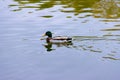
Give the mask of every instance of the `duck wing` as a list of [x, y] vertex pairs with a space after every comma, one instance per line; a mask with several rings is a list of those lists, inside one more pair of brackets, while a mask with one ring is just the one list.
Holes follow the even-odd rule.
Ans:
[[71, 40], [73, 39], [65, 36], [57, 36], [52, 38], [54, 40]]

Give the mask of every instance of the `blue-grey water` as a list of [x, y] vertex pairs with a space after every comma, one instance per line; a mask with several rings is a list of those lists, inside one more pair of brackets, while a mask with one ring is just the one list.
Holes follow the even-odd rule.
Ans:
[[[119, 80], [120, 78], [120, 69], [119, 71], [120, 65], [120, 0], [0, 0], [0, 58], [0, 80]], [[42, 40], [42, 36], [46, 31], [50, 31], [54, 33], [53, 36], [69, 36], [73, 38], [73, 41], [70, 43], [59, 43], [47, 44], [45, 40]]]

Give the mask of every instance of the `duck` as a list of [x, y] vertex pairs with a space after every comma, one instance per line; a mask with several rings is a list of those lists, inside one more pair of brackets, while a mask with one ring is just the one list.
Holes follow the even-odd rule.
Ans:
[[43, 36], [47, 36], [46, 41], [47, 43], [59, 41], [57, 42], [71, 42], [72, 40], [72, 38], [71, 37], [63, 36], [55, 36], [54, 38], [52, 34], [54, 34], [50, 31], [46, 31], [45, 35], [44, 33]]

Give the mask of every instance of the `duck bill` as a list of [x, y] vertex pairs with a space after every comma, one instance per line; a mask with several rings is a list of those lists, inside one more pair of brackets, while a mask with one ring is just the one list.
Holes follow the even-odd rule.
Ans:
[[42, 37], [45, 37], [46, 35], [47, 34], [43, 34]]

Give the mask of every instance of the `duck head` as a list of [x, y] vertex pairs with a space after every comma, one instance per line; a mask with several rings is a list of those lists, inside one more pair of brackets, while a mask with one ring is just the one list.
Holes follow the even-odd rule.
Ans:
[[49, 31], [48, 30], [45, 34], [45, 36], [49, 36], [47, 37], [52, 38], [52, 33]]
[[41, 36], [45, 37], [43, 36], [48, 36], [48, 38], [52, 38], [52, 32], [48, 31], [46, 33]]
[[43, 36], [47, 36], [46, 41], [48, 43], [50, 43], [50, 41], [52, 38], [52, 32], [51, 31], [47, 31], [44, 35], [43, 33]]

